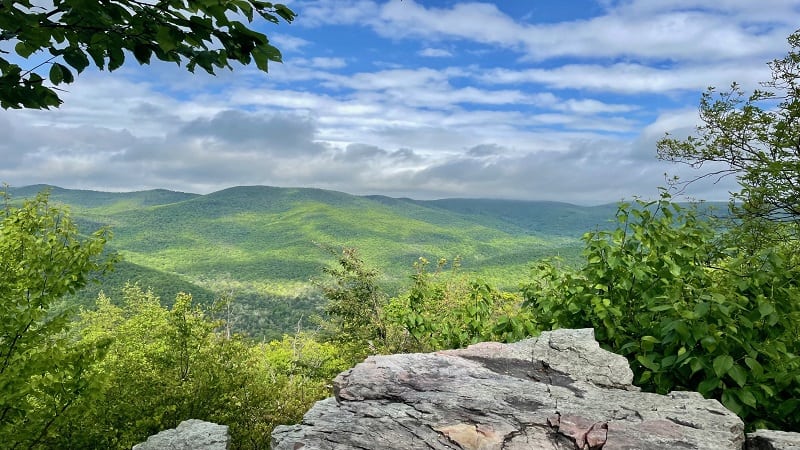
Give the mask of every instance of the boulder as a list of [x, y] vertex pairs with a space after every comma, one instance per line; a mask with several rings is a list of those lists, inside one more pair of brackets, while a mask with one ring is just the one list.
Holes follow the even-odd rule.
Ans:
[[800, 434], [796, 433], [770, 430], [759, 430], [747, 434], [747, 441], [746, 446], [748, 450], [800, 450]]
[[298, 425], [277, 427], [272, 434], [272, 448], [278, 450], [347, 449], [600, 449], [741, 449], [744, 445], [743, 422], [715, 400], [706, 400], [699, 393], [675, 392], [665, 395], [641, 392], [631, 384], [633, 375], [625, 358], [602, 350], [594, 338], [593, 329], [548, 331], [535, 338], [512, 344], [482, 343], [463, 349], [424, 354], [405, 354], [369, 357], [362, 363], [338, 376], [334, 382], [334, 397], [316, 403]]
[[163, 431], [148, 438], [147, 441], [133, 446], [133, 450], [227, 450], [230, 443], [230, 437], [228, 431], [228, 426], [207, 422], [195, 419], [190, 419], [180, 423], [177, 428]]

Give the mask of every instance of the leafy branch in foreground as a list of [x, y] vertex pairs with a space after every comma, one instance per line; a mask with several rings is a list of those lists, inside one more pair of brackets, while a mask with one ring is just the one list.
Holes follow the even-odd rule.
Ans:
[[125, 63], [127, 50], [139, 64], [149, 64], [152, 58], [179, 64], [185, 61], [187, 70], [193, 73], [197, 66], [213, 75], [217, 69], [231, 68], [230, 62], [235, 61], [245, 65], [255, 62], [258, 69], [266, 72], [270, 61], [281, 62], [281, 53], [269, 41], [267, 36], [236, 18], [243, 17], [251, 24], [258, 17], [271, 23], [292, 22], [297, 15], [285, 5], [253, 0], [162, 0], [150, 1], [128, 0], [54, 0], [50, 2], [33, 2], [29, 0], [16, 0], [0, 3], [0, 43], [9, 42], [17, 56], [26, 59], [41, 57], [42, 61], [27, 70], [0, 55], [0, 108], [46, 108], [59, 106], [58, 85], [72, 83], [75, 77], [92, 64], [101, 69], [116, 70]]
[[715, 179], [733, 175], [741, 185], [741, 190], [733, 195], [732, 210], [740, 219], [792, 223], [796, 227], [800, 226], [800, 29], [787, 38], [791, 50], [785, 57], [771, 61], [772, 79], [763, 83], [765, 90], [756, 90], [747, 96], [736, 82], [726, 91], [720, 92], [712, 88], [702, 95], [699, 112], [703, 125], [697, 128], [697, 135], [678, 140], [668, 135], [657, 144], [659, 158], [669, 161], [684, 163], [696, 168], [709, 164], [713, 170], [692, 180], [711, 177]]

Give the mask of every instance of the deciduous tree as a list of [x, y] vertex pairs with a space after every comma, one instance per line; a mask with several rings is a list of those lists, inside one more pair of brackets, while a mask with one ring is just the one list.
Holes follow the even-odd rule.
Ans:
[[85, 372], [104, 345], [99, 341], [90, 346], [75, 346], [64, 334], [69, 324], [68, 311], [54, 313], [50, 308], [56, 300], [79, 289], [89, 281], [92, 273], [109, 268], [113, 258], [103, 259], [102, 252], [111, 232], [104, 228], [87, 237], [81, 237], [66, 212], [49, 204], [47, 194], [43, 193], [17, 207], [11, 206], [7, 195], [5, 208], [0, 211], [0, 441], [8, 448], [30, 448], [47, 447], [53, 430], [57, 428], [64, 415], [80, 397], [93, 388], [92, 381]]
[[[198, 67], [213, 75], [219, 68], [230, 68], [233, 61], [246, 65], [254, 62], [259, 69], [266, 72], [270, 61], [281, 62], [281, 53], [269, 41], [267, 37], [251, 25], [258, 16], [274, 24], [293, 21], [295, 13], [285, 5], [253, 0], [55, 0], [48, 1], [13, 0], [0, 3], [0, 108], [42, 108], [57, 107], [61, 102], [57, 92], [59, 85], [73, 82], [75, 76], [92, 64], [101, 69], [116, 70], [126, 62], [126, 52], [141, 64], [147, 64], [154, 58], [167, 62], [184, 63], [191, 73]], [[30, 61], [30, 67], [21, 67], [19, 59]], [[1, 49], [11, 47], [15, 55], [7, 56], [10, 52]], [[244, 17], [247, 23], [237, 19]]]
[[733, 196], [732, 210], [739, 218], [759, 222], [780, 222], [800, 225], [800, 29], [788, 38], [790, 49], [786, 56], [771, 62], [772, 79], [763, 83], [763, 88], [746, 95], [739, 85], [734, 83], [730, 89], [721, 92], [711, 88], [702, 96], [699, 111], [702, 124], [697, 130], [697, 134], [686, 139], [679, 139], [667, 136], [658, 143], [658, 156], [665, 160], [683, 163], [698, 168], [709, 163], [718, 163], [713, 170], [697, 178], [735, 176], [742, 189]]

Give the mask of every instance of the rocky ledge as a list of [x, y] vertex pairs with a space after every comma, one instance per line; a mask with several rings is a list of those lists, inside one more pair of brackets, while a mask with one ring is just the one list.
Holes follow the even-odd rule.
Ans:
[[625, 358], [600, 349], [591, 329], [546, 332], [535, 338], [512, 344], [482, 343], [463, 349], [424, 354], [376, 356], [339, 375], [334, 382], [334, 397], [318, 402], [305, 416], [302, 424], [277, 427], [272, 435], [272, 448], [278, 450], [345, 449], [608, 449], [742, 449], [745, 444], [742, 421], [716, 401], [691, 392], [675, 392], [665, 395], [640, 392], [632, 383], [633, 375]]

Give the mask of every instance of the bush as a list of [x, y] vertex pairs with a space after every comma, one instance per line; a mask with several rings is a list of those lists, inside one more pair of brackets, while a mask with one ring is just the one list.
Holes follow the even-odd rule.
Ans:
[[786, 245], [770, 247], [747, 253], [738, 249], [752, 247], [745, 245], [727, 248], [711, 220], [702, 217], [696, 208], [682, 208], [664, 194], [659, 201], [620, 206], [617, 216], [619, 226], [615, 231], [586, 233], [585, 264], [576, 270], [559, 268], [552, 260], [541, 263], [533, 270], [533, 280], [524, 287], [525, 300], [539, 328], [593, 327], [601, 344], [607, 349], [628, 356], [638, 384], [649, 390], [662, 393], [674, 390], [695, 390], [707, 397], [715, 397], [745, 420], [750, 428], [774, 427], [800, 431], [800, 305], [800, 274], [793, 249]]

